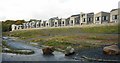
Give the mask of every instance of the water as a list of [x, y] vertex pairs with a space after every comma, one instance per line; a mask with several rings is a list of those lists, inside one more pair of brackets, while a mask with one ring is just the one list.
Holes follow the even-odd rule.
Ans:
[[21, 43], [17, 42], [16, 42], [13, 40], [6, 40], [8, 45], [12, 47], [12, 48], [19, 49], [30, 49], [35, 51], [35, 54], [29, 55], [18, 55], [6, 53], [2, 53], [2, 57], [3, 55], [2, 60], [5, 61], [69, 61], [67, 60], [71, 61], [74, 59], [71, 59], [65, 58], [64, 54], [60, 52], [54, 51], [56, 52], [53, 52], [54, 55], [47, 56], [43, 55], [42, 50], [38, 48]]
[[105, 55], [102, 50], [103, 48], [101, 46], [100, 48], [88, 49], [80, 51], [78, 51], [78, 54], [77, 52], [75, 56], [78, 58], [80, 58], [82, 56], [86, 56], [90, 58], [102, 59], [109, 60], [120, 60], [120, 55]]
[[[28, 45], [25, 44], [20, 42], [15, 42], [17, 41], [10, 39], [8, 39], [6, 40], [8, 45], [14, 48], [19, 49], [30, 49], [35, 51], [35, 54], [27, 55], [13, 54], [6, 53], [2, 53], [2, 61], [64, 61], [63, 63], [67, 63], [65, 61], [80, 61], [77, 63], [84, 63], [82, 62], [89, 63], [100, 63], [98, 62], [92, 62], [85, 60], [80, 57], [85, 56], [92, 58], [96, 58], [97, 60], [97, 58], [101, 59], [112, 60], [120, 60], [120, 55], [115, 56], [111, 56], [103, 54], [102, 48], [104, 47], [97, 48], [91, 49], [81, 49], [77, 51], [74, 55], [66, 57], [64, 55], [62, 52], [57, 52], [56, 50], [53, 54], [55, 55], [48, 55], [50, 56], [46, 55], [48, 56], [43, 55], [42, 50], [38, 48]], [[101, 63], [105, 63], [107, 62], [103, 62]]]

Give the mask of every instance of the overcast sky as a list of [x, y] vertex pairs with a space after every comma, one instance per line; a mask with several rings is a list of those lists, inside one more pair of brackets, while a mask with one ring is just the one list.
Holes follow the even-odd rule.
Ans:
[[0, 20], [5, 20], [9, 19], [13, 20], [22, 19], [26, 20], [33, 19], [38, 19], [47, 20], [52, 17], [56, 17], [57, 16], [61, 18], [66, 18], [74, 14], [79, 14], [81, 12], [90, 13], [88, 12], [93, 12], [98, 13], [96, 12], [104, 11], [109, 12], [111, 9], [118, 8], [118, 1], [120, 1], [120, 0], [0, 0]]

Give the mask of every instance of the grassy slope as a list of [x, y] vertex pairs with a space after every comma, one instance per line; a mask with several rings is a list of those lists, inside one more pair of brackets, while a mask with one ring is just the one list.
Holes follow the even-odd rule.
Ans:
[[[118, 26], [100, 26], [102, 27], [97, 27], [81, 28], [77, 27], [73, 28], [60, 28], [50, 29], [34, 30], [27, 30], [17, 31], [4, 33], [4, 35], [18, 37], [21, 39], [29, 41], [35, 42], [46, 45], [53, 46], [64, 49], [66, 47], [70, 45], [76, 48], [85, 47], [85, 48], [90, 47], [96, 47], [101, 45], [110, 44], [116, 44], [117, 42], [118, 36], [116, 35], [104, 35], [104, 33], [107, 34], [114, 34], [119, 33], [118, 30]], [[103, 35], [100, 35], [98, 34], [102, 34]], [[96, 32], [97, 34], [95, 34]]]
[[[108, 33], [112, 34], [115, 33], [120, 33], [120, 32], [118, 32], [118, 26], [100, 26], [102, 27], [97, 27], [85, 28], [81, 28], [77, 27], [73, 28], [61, 28], [49, 29], [35, 30], [26, 30], [18, 31], [10, 32], [9, 35], [17, 37], [21, 37], [32, 38], [38, 36], [46, 36], [55, 35], [66, 34], [70, 35], [71, 34], [84, 33]], [[5, 34], [4, 32], [4, 34], [3, 37]]]

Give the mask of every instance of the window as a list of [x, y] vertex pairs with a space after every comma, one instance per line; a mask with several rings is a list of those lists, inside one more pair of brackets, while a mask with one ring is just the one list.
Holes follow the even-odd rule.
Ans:
[[113, 21], [115, 17], [116, 16], [112, 16]]
[[71, 20], [71, 23], [73, 23], [73, 20]]
[[82, 14], [81, 17], [84, 17], [85, 15], [86, 14]]
[[75, 23], [77, 23], [77, 18], [75, 18]]
[[103, 15], [102, 20], [108, 20], [108, 16], [104, 16]]
[[92, 18], [88, 18], [88, 21], [92, 21]]
[[117, 15], [115, 15], [115, 19], [117, 19]]
[[96, 21], [99, 21], [100, 19], [100, 17], [96, 17]]
[[105, 19], [103, 15], [102, 20], [104, 20]]
[[79, 20], [76, 20], [77, 25], [79, 22]]
[[48, 22], [47, 25], [48, 27]]
[[91, 21], [93, 21], [93, 18], [91, 18]]
[[108, 16], [106, 16], [106, 20], [108, 20]]
[[57, 22], [54, 23], [57, 24]]
[[43, 24], [42, 25], [43, 27]]
[[118, 19], [117, 16], [118, 15], [113, 15], [112, 18], [113, 20]]
[[83, 22], [85, 22], [85, 18], [84, 17]]
[[63, 23], [64, 25], [64, 20]]

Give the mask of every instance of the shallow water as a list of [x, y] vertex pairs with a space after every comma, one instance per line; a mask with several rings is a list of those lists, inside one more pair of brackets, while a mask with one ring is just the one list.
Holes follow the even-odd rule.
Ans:
[[[120, 60], [120, 55], [115, 56], [111, 56], [103, 54], [102, 49], [103, 47], [91, 49], [82, 49], [84, 50], [81, 49], [77, 51], [74, 55], [67, 57], [65, 57], [63, 53], [55, 51], [53, 54], [55, 55], [46, 56], [42, 54], [42, 50], [38, 48], [24, 44], [20, 42], [15, 42], [17, 41], [10, 39], [8, 39], [6, 40], [8, 45], [14, 47], [12, 48], [21, 49], [30, 49], [35, 51], [35, 54], [27, 55], [22, 55], [10, 54], [6, 53], [8, 54], [4, 53], [2, 53], [2, 61], [79, 61], [78, 63], [84, 63], [82, 62], [89, 63], [100, 63], [98, 62], [90, 62], [86, 60], [81, 59], [82, 56], [86, 56], [92, 58], [96, 58], [97, 60], [97, 58], [101, 59], [112, 60]], [[107, 62], [103, 62], [101, 63], [105, 63]], [[63, 62], [65, 63], [67, 62]]]
[[74, 59], [71, 59], [65, 58], [64, 54], [60, 52], [55, 51], [53, 54], [55, 55], [45, 56], [42, 54], [42, 50], [35, 47], [23, 44], [18, 42], [14, 42], [13, 40], [6, 40], [8, 45], [16, 49], [30, 49], [35, 51], [35, 54], [29, 55], [20, 55], [10, 54], [2, 53], [2, 57], [3, 55], [2, 60], [5, 61], [68, 61], [69, 60], [70, 61]]
[[75, 54], [75, 57], [80, 58], [82, 56], [86, 56], [92, 58], [100, 59], [113, 60], [120, 60], [120, 55], [105, 55], [102, 50], [102, 47], [98, 48], [90, 49], [88, 49], [80, 51], [77, 51], [79, 52]]

